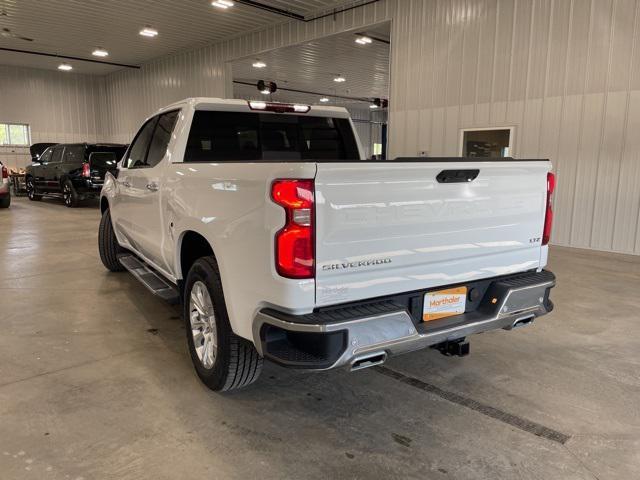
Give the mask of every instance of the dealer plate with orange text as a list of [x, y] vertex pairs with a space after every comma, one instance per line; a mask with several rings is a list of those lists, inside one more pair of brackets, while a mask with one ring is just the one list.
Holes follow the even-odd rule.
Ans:
[[454, 288], [430, 292], [425, 294], [423, 306], [423, 320], [425, 322], [457, 315], [465, 312], [467, 292], [467, 287], [458, 287]]

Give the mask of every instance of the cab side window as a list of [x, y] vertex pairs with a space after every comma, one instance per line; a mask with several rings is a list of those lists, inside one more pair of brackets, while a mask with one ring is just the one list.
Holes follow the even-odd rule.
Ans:
[[125, 167], [129, 169], [136, 168], [142, 168], [146, 166], [146, 159], [149, 145], [158, 117], [154, 117], [145, 123], [134, 139], [128, 151], [126, 160]]
[[146, 162], [146, 166], [150, 168], [158, 164], [165, 156], [178, 115], [180, 111], [173, 111], [160, 115], [150, 144]]

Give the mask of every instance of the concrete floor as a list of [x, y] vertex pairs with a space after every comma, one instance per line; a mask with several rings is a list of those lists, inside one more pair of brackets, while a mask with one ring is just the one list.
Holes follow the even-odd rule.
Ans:
[[[178, 310], [153, 297], [128, 274], [109, 274], [100, 263], [96, 245], [99, 214], [95, 204], [71, 210], [55, 199], [34, 203], [18, 197], [8, 211], [0, 211], [0, 369], [0, 479], [164, 479], [281, 478], [576, 479], [640, 479], [640, 258], [557, 248], [552, 249], [551, 266], [560, 282], [552, 294], [557, 310], [525, 329], [474, 336], [469, 358], [447, 358], [430, 349], [390, 360], [385, 370], [367, 370], [352, 374], [340, 371], [315, 374], [293, 372], [268, 364], [257, 385], [225, 396], [210, 392], [197, 379], [190, 363]], [[544, 435], [543, 425], [560, 436]]]

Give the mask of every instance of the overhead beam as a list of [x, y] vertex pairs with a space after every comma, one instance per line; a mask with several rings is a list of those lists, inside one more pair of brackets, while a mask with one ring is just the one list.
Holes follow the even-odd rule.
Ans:
[[296, 20], [308, 23], [313, 21], [332, 16], [378, 2], [380, 0], [371, 0], [355, 5], [339, 9], [335, 9], [330, 12], [313, 17], [307, 18], [303, 15], [296, 13], [292, 11], [283, 9], [254, 0], [236, 0], [236, 3], [248, 6]]
[[122, 64], [123, 63], [112, 62], [101, 60], [96, 60], [73, 56], [56, 54], [28, 50], [8, 48], [4, 47], [0, 47], [0, 51], [4, 51], [16, 53], [20, 53], [55, 58], [101, 64], [113, 66], [117, 66], [126, 68], [137, 69], [142, 68], [138, 65]]
[[[277, 86], [277, 90], [306, 94], [317, 96], [321, 96], [337, 98], [347, 100], [357, 101], [361, 102], [372, 103], [373, 98], [360, 97], [356, 97], [333, 94], [328, 94], [312, 91]], [[233, 80], [234, 84], [249, 86], [256, 88], [256, 83], [238, 80]]]

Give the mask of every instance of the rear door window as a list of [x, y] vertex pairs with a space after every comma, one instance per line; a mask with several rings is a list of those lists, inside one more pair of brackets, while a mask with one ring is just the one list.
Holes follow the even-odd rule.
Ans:
[[84, 145], [70, 145], [65, 147], [64, 154], [64, 163], [82, 163], [84, 160], [85, 149]]
[[142, 168], [146, 166], [146, 158], [150, 140], [153, 134], [154, 128], [159, 117], [154, 117], [146, 122], [137, 134], [129, 149], [126, 161], [126, 168], [130, 169], [135, 168]]
[[356, 141], [349, 120], [338, 118], [241, 112], [195, 111], [185, 153], [184, 162], [229, 161], [249, 161], [272, 160], [291, 161], [324, 159], [343, 160], [360, 160]]
[[146, 167], [153, 167], [159, 163], [165, 156], [177, 118], [179, 111], [174, 111], [160, 115], [149, 147], [146, 162]]
[[54, 147], [50, 162], [51, 163], [60, 163], [62, 159], [62, 155], [64, 148], [65, 147], [59, 146], [58, 147]]

